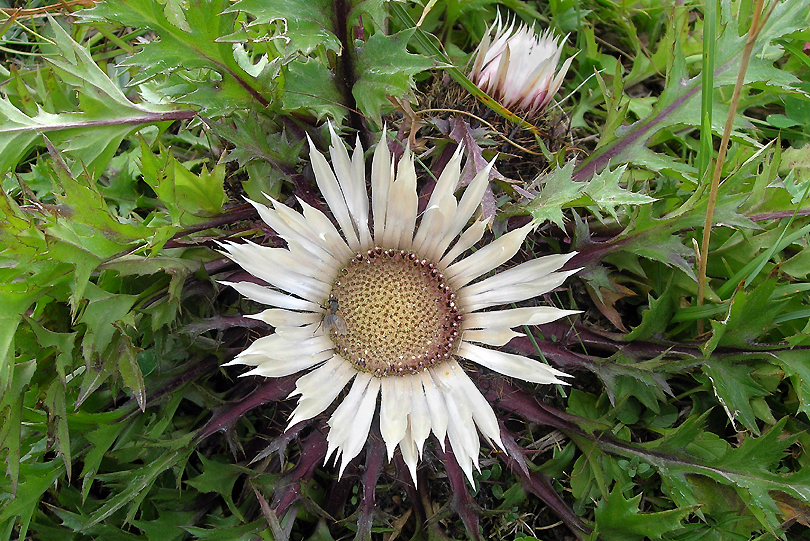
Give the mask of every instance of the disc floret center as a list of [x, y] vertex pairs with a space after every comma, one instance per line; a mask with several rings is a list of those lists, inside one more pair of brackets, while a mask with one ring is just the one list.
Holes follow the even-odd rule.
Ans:
[[417, 254], [403, 250], [375, 248], [358, 254], [341, 271], [332, 291], [339, 304], [339, 312], [346, 323], [346, 333], [332, 331], [331, 335], [337, 352], [361, 371], [380, 377], [392, 375], [415, 374], [449, 358], [456, 352], [462, 318], [455, 301], [456, 295], [447, 284], [444, 276], [433, 262], [420, 258]]

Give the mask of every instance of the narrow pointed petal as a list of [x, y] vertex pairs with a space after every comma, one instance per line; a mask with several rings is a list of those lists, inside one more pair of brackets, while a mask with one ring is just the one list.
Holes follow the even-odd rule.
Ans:
[[273, 334], [254, 341], [249, 347], [224, 366], [240, 364], [260, 367], [260, 373], [268, 377], [279, 377], [293, 373], [318, 363], [331, 357], [333, 345], [329, 339], [321, 335], [312, 336], [303, 340], [288, 340], [283, 334]]
[[407, 418], [411, 412], [410, 377], [386, 377], [381, 379], [382, 389], [382, 395], [380, 417], [380, 428], [383, 439], [385, 441], [389, 460], [393, 457], [394, 450], [405, 434], [408, 425]]
[[350, 213], [337, 179], [333, 171], [322, 154], [315, 147], [313, 142], [308, 138], [310, 146], [310, 158], [317, 184], [321, 192], [340, 227], [348, 245], [354, 252], [361, 248]]
[[399, 162], [396, 180], [391, 186], [389, 194], [386, 216], [386, 229], [384, 239], [385, 245], [401, 249], [410, 249], [412, 245], [418, 206], [418, 197], [416, 191], [416, 176], [412, 154], [407, 150], [405, 154]]
[[464, 192], [452, 220], [444, 233], [444, 235], [436, 239], [436, 243], [430, 247], [431, 252], [441, 256], [468, 222], [471, 217], [481, 204], [482, 199], [489, 182], [489, 173], [494, 163], [494, 160], [483, 169], [479, 171], [467, 187]]
[[323, 317], [322, 314], [307, 312], [297, 312], [281, 309], [268, 309], [256, 314], [247, 314], [245, 317], [262, 321], [274, 327], [289, 326], [302, 326], [316, 323]]
[[484, 36], [474, 54], [474, 62], [470, 74], [470, 79], [478, 84], [486, 55], [491, 45], [491, 35], [489, 30]]
[[314, 302], [327, 297], [331, 286], [325, 282], [302, 273], [304, 269], [290, 255], [289, 251], [282, 249], [276, 249], [276, 252], [268, 254], [257, 246], [229, 243], [222, 246], [228, 251], [227, 256], [251, 274], [280, 289]]
[[[312, 278], [323, 281], [323, 276], [334, 272], [331, 266], [327, 264], [310, 252], [306, 250], [296, 241], [291, 241], [290, 249], [269, 247], [256, 244], [248, 239], [243, 243], [239, 244], [229, 241], [219, 243], [232, 259], [241, 265], [243, 259], [257, 265], [270, 265], [281, 266], [290, 271]], [[292, 252], [293, 247], [298, 251]]]
[[349, 247], [326, 215], [322, 212], [299, 199], [306, 220], [311, 226], [313, 230], [317, 232], [318, 238], [322, 243], [335, 258], [339, 260], [350, 258], [353, 254]]
[[535, 307], [528, 307], [505, 310], [465, 314], [462, 324], [462, 329], [487, 329], [503, 327], [510, 328], [526, 325], [542, 325], [570, 315], [577, 315], [581, 311], [564, 310], [548, 306], [539, 306]]
[[345, 146], [330, 122], [329, 127], [331, 138], [330, 155], [332, 159], [332, 165], [340, 187], [355, 229], [358, 234], [360, 245], [367, 247], [371, 244], [371, 239], [368, 226], [368, 196], [366, 191], [364, 166], [362, 157], [363, 151], [358, 135], [353, 157], [350, 158]]
[[470, 405], [472, 416], [478, 428], [485, 437], [492, 443], [503, 449], [504, 447], [500, 437], [500, 428], [498, 424], [497, 418], [491, 406], [468, 376], [455, 361], [450, 361], [457, 366], [455, 373], [460, 389], [460, 396], [464, 396]]
[[576, 273], [579, 269], [554, 273], [529, 282], [504, 286], [500, 288], [473, 295], [468, 294], [463, 288], [457, 292], [458, 304], [464, 307], [466, 311], [471, 312], [494, 306], [523, 301], [551, 291], [562, 284], [570, 275]]
[[448, 437], [456, 459], [467, 477], [472, 483], [472, 467], [478, 468], [478, 457], [480, 450], [480, 443], [472, 417], [472, 409], [466, 398], [459, 393], [460, 389], [459, 383], [456, 379], [456, 370], [462, 370], [449, 364], [444, 368], [439, 370], [433, 369], [429, 371], [444, 395], [449, 419], [447, 430]]
[[369, 202], [365, 178], [365, 161], [363, 148], [358, 134], [356, 139], [356, 143], [352, 158], [352, 175], [355, 180], [354, 192], [352, 196], [356, 203], [353, 203], [360, 240], [362, 245], [369, 248], [373, 246], [373, 242], [371, 232], [369, 226]]
[[435, 254], [430, 250], [430, 246], [435, 244], [435, 239], [441, 238], [445, 230], [455, 211], [456, 201], [454, 197], [450, 195], [445, 203], [449, 204], [444, 208], [437, 206], [427, 208], [424, 212], [416, 235], [413, 242], [413, 250], [418, 253], [431, 260], [435, 260], [442, 254]]
[[441, 173], [432, 193], [427, 206], [429, 208], [436, 205], [448, 196], [453, 196], [458, 186], [460, 179], [460, 166], [464, 148], [463, 145], [459, 145]]
[[497, 347], [503, 346], [516, 337], [526, 336], [524, 334], [512, 331], [509, 327], [499, 327], [497, 328], [470, 330], [464, 331], [463, 338], [465, 341], [482, 343]]
[[409, 427], [399, 445], [402, 457], [410, 473], [410, 475], [415, 487], [417, 483], [417, 478], [416, 473], [418, 457], [417, 451], [417, 447], [412, 437], [411, 430]]
[[456, 288], [462, 287], [474, 279], [498, 267], [510, 259], [516, 254], [526, 237], [533, 229], [535, 225], [531, 223], [503, 235], [498, 239], [458, 262], [447, 268], [445, 274], [451, 281]]
[[566, 384], [568, 383], [558, 378], [571, 376], [542, 363], [526, 357], [486, 348], [462, 341], [457, 354], [501, 374], [530, 382], [545, 384]]
[[449, 266], [462, 254], [480, 241], [489, 223], [487, 220], [478, 220], [464, 231], [452, 248], [445, 256], [441, 258], [440, 265], [445, 268]]
[[297, 379], [295, 389], [289, 396], [302, 395], [290, 419], [287, 429], [303, 420], [310, 419], [326, 410], [342, 391], [345, 386], [357, 373], [350, 364], [336, 354], [322, 366]]
[[277, 378], [297, 373], [308, 369], [329, 359], [333, 354], [332, 350], [323, 350], [323, 351], [295, 357], [290, 357], [282, 359], [270, 358], [266, 356], [248, 355], [238, 357], [222, 366], [227, 366], [236, 363], [256, 366], [253, 369], [240, 375], [240, 377], [251, 376], [257, 376]]
[[[283, 219], [277, 211], [259, 203], [248, 199], [247, 201], [254, 206], [263, 220], [281, 237], [289, 242], [297, 242], [306, 250], [322, 261], [333, 266], [339, 263], [327, 250], [316, 241], [298, 231]], [[284, 206], [280, 203], [278, 203], [280, 209]]]
[[411, 392], [412, 400], [412, 404], [411, 411], [409, 415], [409, 423], [411, 435], [416, 446], [420, 457], [422, 456], [423, 446], [431, 431], [431, 417], [421, 378], [411, 377], [410, 381], [412, 388]]
[[339, 473], [339, 479], [350, 461], [359, 454], [366, 442], [371, 424], [376, 408], [376, 402], [380, 387], [379, 378], [372, 377], [359, 408], [356, 412], [351, 432], [342, 449], [342, 455]]
[[220, 284], [232, 287], [244, 296], [249, 298], [255, 301], [266, 305], [294, 310], [304, 310], [312, 312], [318, 312], [322, 310], [319, 304], [308, 300], [300, 299], [279, 292], [267, 287], [256, 284], [252, 282], [241, 282], [235, 283], [224, 281], [219, 281]]
[[430, 412], [431, 428], [439, 443], [443, 451], [445, 447], [445, 441], [449, 419], [448, 414], [441, 391], [437, 387], [429, 372], [426, 371], [419, 374], [425, 394], [425, 398]]
[[[328, 445], [326, 460], [336, 451], [340, 454], [347, 454], [343, 445], [352, 438], [352, 431], [357, 428], [356, 423], [362, 415], [364, 419], [368, 411], [362, 407], [372, 394], [376, 402], [377, 391], [369, 387], [374, 385], [374, 378], [366, 374], [359, 373], [353, 382], [349, 392], [343, 399], [340, 404], [335, 410], [328, 421], [330, 429], [327, 439]], [[362, 437], [367, 437], [368, 427]], [[371, 408], [372, 417], [375, 408]], [[356, 455], [352, 455], [348, 460], [352, 459]]]
[[372, 209], [374, 224], [374, 240], [376, 245], [381, 246], [385, 231], [387, 202], [390, 185], [394, 180], [393, 167], [387, 142], [387, 131], [384, 129], [373, 156], [371, 172], [372, 204]]
[[546, 256], [523, 263], [477, 283], [469, 285], [463, 288], [466, 295], [473, 295], [499, 289], [505, 286], [530, 282], [552, 274], [567, 263], [577, 252]]

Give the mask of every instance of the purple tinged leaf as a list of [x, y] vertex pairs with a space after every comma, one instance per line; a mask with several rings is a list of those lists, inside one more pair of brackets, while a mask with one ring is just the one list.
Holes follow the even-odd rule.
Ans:
[[437, 448], [437, 453], [446, 470], [452, 495], [451, 502], [451, 507], [460, 517], [470, 538], [474, 541], [483, 541], [480, 530], [479, 523], [480, 508], [474, 501], [466, 484], [464, 474], [451, 451], [451, 445], [445, 444], [446, 451]]
[[369, 438], [366, 446], [365, 463], [365, 470], [362, 477], [362, 497], [358, 512], [356, 541], [370, 541], [373, 522], [377, 505], [376, 498], [376, 486], [385, 463], [386, 451], [384, 441], [380, 438]]
[[196, 441], [200, 442], [214, 433], [220, 431], [227, 433], [233, 428], [238, 420], [249, 411], [268, 402], [286, 399], [294, 388], [296, 379], [293, 375], [281, 378], [266, 379], [251, 393], [243, 398], [226, 404], [215, 409], [212, 417], [199, 432], [196, 437]]
[[522, 487], [539, 498], [557, 514], [580, 540], [584, 539], [583, 534], [590, 534], [592, 530], [583, 524], [573, 511], [552, 486], [548, 477], [540, 472], [530, 472], [527, 467], [523, 456], [524, 450], [517, 445], [513, 434], [506, 429], [501, 422], [501, 437], [507, 449], [507, 453], [498, 453], [498, 457], [520, 479]]
[[316, 468], [323, 463], [327, 449], [327, 443], [325, 435], [320, 429], [315, 429], [311, 434], [301, 441], [301, 454], [298, 462], [294, 468], [286, 472], [278, 484], [271, 508], [279, 515], [283, 515], [293, 503], [301, 499], [301, 487], [307, 484], [313, 478]]
[[[459, 145], [463, 145], [467, 158], [461, 177], [460, 186], [465, 186], [470, 183], [477, 173], [487, 167], [488, 163], [482, 155], [482, 149], [476, 140], [474, 132], [466, 121], [458, 117], [454, 117], [449, 122], [450, 132], [449, 137]], [[482, 207], [482, 217], [487, 220], [493, 219], [497, 210], [497, 205], [492, 188], [488, 184], [481, 203]], [[490, 181], [496, 178], [504, 178], [494, 166], [490, 169], [489, 176]]]
[[289, 534], [283, 530], [279, 521], [278, 516], [273, 509], [271, 509], [264, 495], [259, 491], [255, 485], [251, 484], [255, 497], [259, 503], [262, 514], [265, 517], [272, 532], [274, 540], [281, 541], [289, 541]]

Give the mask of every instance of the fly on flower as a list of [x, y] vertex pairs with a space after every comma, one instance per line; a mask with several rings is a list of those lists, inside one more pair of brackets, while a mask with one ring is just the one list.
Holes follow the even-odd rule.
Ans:
[[339, 312], [339, 301], [334, 295], [330, 295], [324, 317], [322, 321], [322, 326], [325, 333], [329, 333], [333, 327], [338, 334], [346, 334], [348, 330], [345, 320]]

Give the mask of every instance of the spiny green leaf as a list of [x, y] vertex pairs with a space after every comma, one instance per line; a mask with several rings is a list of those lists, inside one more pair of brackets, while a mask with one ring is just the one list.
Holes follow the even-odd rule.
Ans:
[[124, 384], [132, 393], [141, 411], [145, 411], [146, 405], [146, 389], [142, 373], [136, 359], [138, 350], [133, 345], [130, 338], [126, 334], [121, 333], [118, 350], [116, 354], [118, 371], [121, 375]]
[[753, 290], [749, 292], [741, 288], [735, 293], [728, 309], [728, 314], [723, 321], [713, 321], [713, 335], [704, 347], [704, 354], [708, 356], [717, 346], [727, 346], [744, 348], [748, 346], [764, 333], [766, 329], [773, 325], [773, 319], [787, 300], [773, 299], [773, 293], [777, 282], [773, 279], [768, 279]]
[[185, 482], [203, 493], [215, 492], [221, 495], [225, 500], [228, 506], [237, 516], [241, 515], [233, 501], [232, 495], [233, 487], [239, 477], [245, 473], [243, 469], [235, 465], [207, 459], [204, 456], [200, 455], [203, 471], [200, 475]]
[[150, 541], [170, 541], [183, 539], [187, 536], [186, 527], [195, 524], [196, 512], [192, 511], [185, 511], [166, 509], [159, 509], [160, 518], [153, 520], [134, 520], [132, 524], [142, 531]]
[[23, 477], [23, 482], [19, 484], [16, 498], [7, 505], [0, 513], [0, 523], [14, 517], [18, 518], [20, 523], [19, 534], [24, 539], [27, 535], [27, 531], [32, 517], [38, 508], [43, 494], [48, 490], [63, 471], [61, 465], [61, 461], [51, 461], [44, 463], [27, 463], [20, 465], [20, 472]]
[[[269, 100], [263, 96], [264, 86], [242, 68], [236, 60], [232, 43], [219, 41], [220, 37], [234, 33], [235, 14], [225, 11], [231, 6], [227, 0], [190, 0], [181, 5], [186, 9], [174, 9], [167, 18], [166, 6], [155, 0], [117, 0], [96, 3], [92, 9], [82, 11], [83, 21], [116, 21], [126, 26], [151, 29], [160, 38], [144, 44], [140, 51], [126, 60], [125, 65], [139, 67], [138, 78], [133, 84], [137, 85], [159, 74], [167, 75], [175, 71], [206, 69], [215, 71], [219, 77], [200, 79], [199, 88], [194, 84], [182, 89], [171, 82], [165, 85], [152, 86], [152, 90], [171, 99], [181, 99], [201, 105], [210, 117], [213, 108], [218, 115], [239, 107], [250, 107], [257, 104], [267, 104]], [[231, 104], [224, 109], [221, 101], [207, 99], [216, 95], [206, 93], [214, 87], [231, 97]], [[196, 72], [184, 82], [194, 81], [201, 72]], [[191, 94], [196, 90], [202, 91], [196, 97]]]
[[691, 513], [692, 509], [675, 509], [652, 513], [639, 513], [640, 494], [626, 500], [620, 488], [616, 485], [606, 500], [599, 501], [595, 511], [596, 526], [601, 536], [608, 541], [640, 541], [647, 538], [656, 539], [661, 539], [664, 534], [677, 530], [681, 527], [681, 521]]
[[95, 429], [87, 431], [84, 436], [90, 443], [92, 447], [84, 457], [81, 475], [82, 481], [82, 499], [86, 499], [92, 486], [94, 479], [104, 457], [117, 438], [126, 427], [126, 423], [113, 422], [99, 423]]
[[388, 97], [404, 97], [416, 86], [412, 76], [433, 66], [433, 61], [422, 55], [412, 54], [407, 51], [407, 44], [413, 34], [413, 30], [405, 30], [389, 36], [379, 32], [372, 35], [358, 52], [357, 63], [357, 71], [359, 78], [352, 88], [352, 93], [361, 111], [378, 125], [382, 124], [381, 115], [382, 108], [390, 104]]
[[88, 521], [84, 524], [84, 528], [88, 528], [104, 520], [120, 508], [130, 504], [129, 514], [134, 514], [160, 474], [177, 463], [182, 462], [193, 452], [193, 448], [190, 444], [194, 434], [189, 432], [181, 438], [171, 443], [170, 449], [158, 459], [132, 472], [122, 490], [114, 496], [106, 500], [104, 504], [91, 515]]
[[564, 167], [556, 169], [541, 179], [541, 187], [538, 195], [526, 207], [536, 221], [541, 222], [549, 220], [565, 230], [564, 219], [562, 210], [564, 206], [577, 198], [586, 185], [580, 182], [573, 182], [572, 177], [574, 166], [574, 161], [567, 163]]
[[57, 333], [46, 329], [33, 319], [26, 317], [26, 321], [33, 331], [40, 346], [45, 350], [55, 348], [55, 357], [56, 377], [51, 382], [46, 392], [45, 404], [48, 411], [48, 422], [57, 426], [55, 434], [58, 453], [64, 463], [69, 481], [71, 477], [71, 446], [68, 425], [68, 416], [65, 402], [66, 380], [66, 370], [72, 369], [74, 345], [77, 333]]
[[279, 131], [278, 127], [267, 119], [254, 114], [249, 114], [243, 118], [238, 117], [232, 118], [233, 126], [223, 122], [209, 123], [210, 127], [220, 136], [234, 144], [234, 148], [227, 156], [228, 161], [237, 160], [241, 167], [254, 160], [263, 160], [282, 167], [287, 171], [292, 171], [300, 160], [300, 155], [304, 144], [303, 140], [291, 140], [284, 130]]
[[42, 289], [31, 287], [23, 283], [0, 283], [0, 304], [3, 308], [0, 318], [0, 396], [3, 396], [8, 389], [12, 379], [15, 364], [14, 347], [14, 338], [23, 313], [28, 310], [32, 303], [46, 292]]
[[593, 177], [583, 191], [587, 195], [598, 205], [600, 209], [605, 210], [617, 220], [616, 207], [623, 205], [638, 205], [652, 203], [655, 199], [644, 194], [631, 192], [620, 187], [619, 183], [627, 169], [627, 165], [622, 165], [611, 171], [607, 168]]
[[0, 394], [0, 449], [6, 449], [6, 470], [9, 476], [12, 497], [17, 491], [21, 461], [20, 442], [22, 423], [22, 413], [24, 402], [22, 398], [36, 370], [36, 364], [34, 360], [13, 364], [8, 375], [9, 380], [7, 385]]
[[333, 119], [337, 124], [341, 124], [347, 113], [346, 107], [341, 105], [344, 98], [337, 86], [334, 73], [326, 66], [316, 59], [309, 58], [302, 61], [292, 62], [285, 67], [285, 85], [282, 97], [282, 106], [285, 111], [298, 111], [303, 110], [315, 115], [319, 121], [327, 116]]
[[118, 331], [116, 324], [123, 321], [127, 317], [138, 296], [108, 293], [91, 282], [86, 289], [86, 297], [89, 302], [77, 320], [78, 323], [87, 325], [87, 331], [82, 343], [85, 360], [89, 365], [95, 363], [94, 355], [100, 355], [109, 345]]
[[250, 22], [249, 27], [268, 24], [272, 22], [281, 21], [284, 28], [281, 35], [286, 43], [284, 48], [286, 56], [296, 52], [307, 55], [319, 47], [339, 53], [342, 48], [333, 28], [335, 4], [330, 0], [278, 0], [271, 2], [260, 0], [240, 0], [226, 10], [227, 14], [241, 11], [251, 14], [255, 19]]
[[775, 362], [784, 370], [786, 376], [790, 378], [793, 388], [797, 394], [798, 404], [798, 410], [810, 415], [810, 363], [807, 362], [807, 354], [805, 350], [782, 350], [769, 353], [775, 358]]
[[193, 174], [174, 158], [172, 152], [161, 145], [157, 155], [152, 153], [145, 141], [141, 138], [141, 168], [144, 180], [152, 187], [162, 204], [166, 206], [173, 226], [178, 227], [189, 226], [203, 222], [206, 218], [221, 213], [223, 204], [228, 200], [224, 190], [225, 168], [223, 164], [216, 165], [210, 173], [204, 166], [199, 176]]
[[784, 475], [772, 471], [783, 457], [786, 448], [793, 443], [793, 438], [783, 438], [783, 430], [788, 417], [781, 420], [760, 437], [746, 437], [738, 448], [729, 450], [716, 458], [696, 458], [687, 454], [692, 437], [698, 434], [707, 435], [711, 433], [694, 431], [700, 426], [696, 421], [688, 424], [690, 430], [678, 429], [674, 433], [679, 443], [668, 442], [672, 435], [643, 445], [656, 453], [641, 456], [644, 460], [656, 466], [669, 487], [675, 488], [671, 494], [678, 505], [689, 505], [697, 503], [689, 487], [688, 477], [692, 475], [704, 475], [718, 482], [734, 487], [742, 499], [764, 527], [775, 536], [780, 527], [779, 511], [771, 495], [771, 491], [779, 491], [810, 504], [810, 468], [804, 467], [796, 473]]
[[745, 364], [734, 364], [724, 359], [713, 359], [705, 362], [702, 367], [703, 372], [709, 377], [714, 392], [731, 421], [733, 426], [736, 426], [735, 421], [741, 422], [743, 426], [755, 434], [759, 434], [755, 415], [750, 402], [755, 398], [768, 395], [768, 393], [751, 378], [749, 367]]
[[138, 128], [150, 124], [192, 117], [192, 112], [176, 112], [166, 107], [144, 103], [136, 104], [129, 100], [123, 93], [95, 63], [86, 49], [71, 39], [61, 26], [51, 21], [58, 48], [61, 54], [60, 59], [51, 61], [64, 82], [73, 86], [79, 94], [80, 111], [55, 114], [40, 109], [36, 115], [30, 116], [17, 108], [6, 97], [0, 98], [0, 172], [8, 171], [26, 156], [29, 149], [47, 133], [56, 146], [63, 148], [70, 155], [76, 158], [74, 173], [78, 173], [85, 167], [97, 177], [115, 153], [124, 137]]

